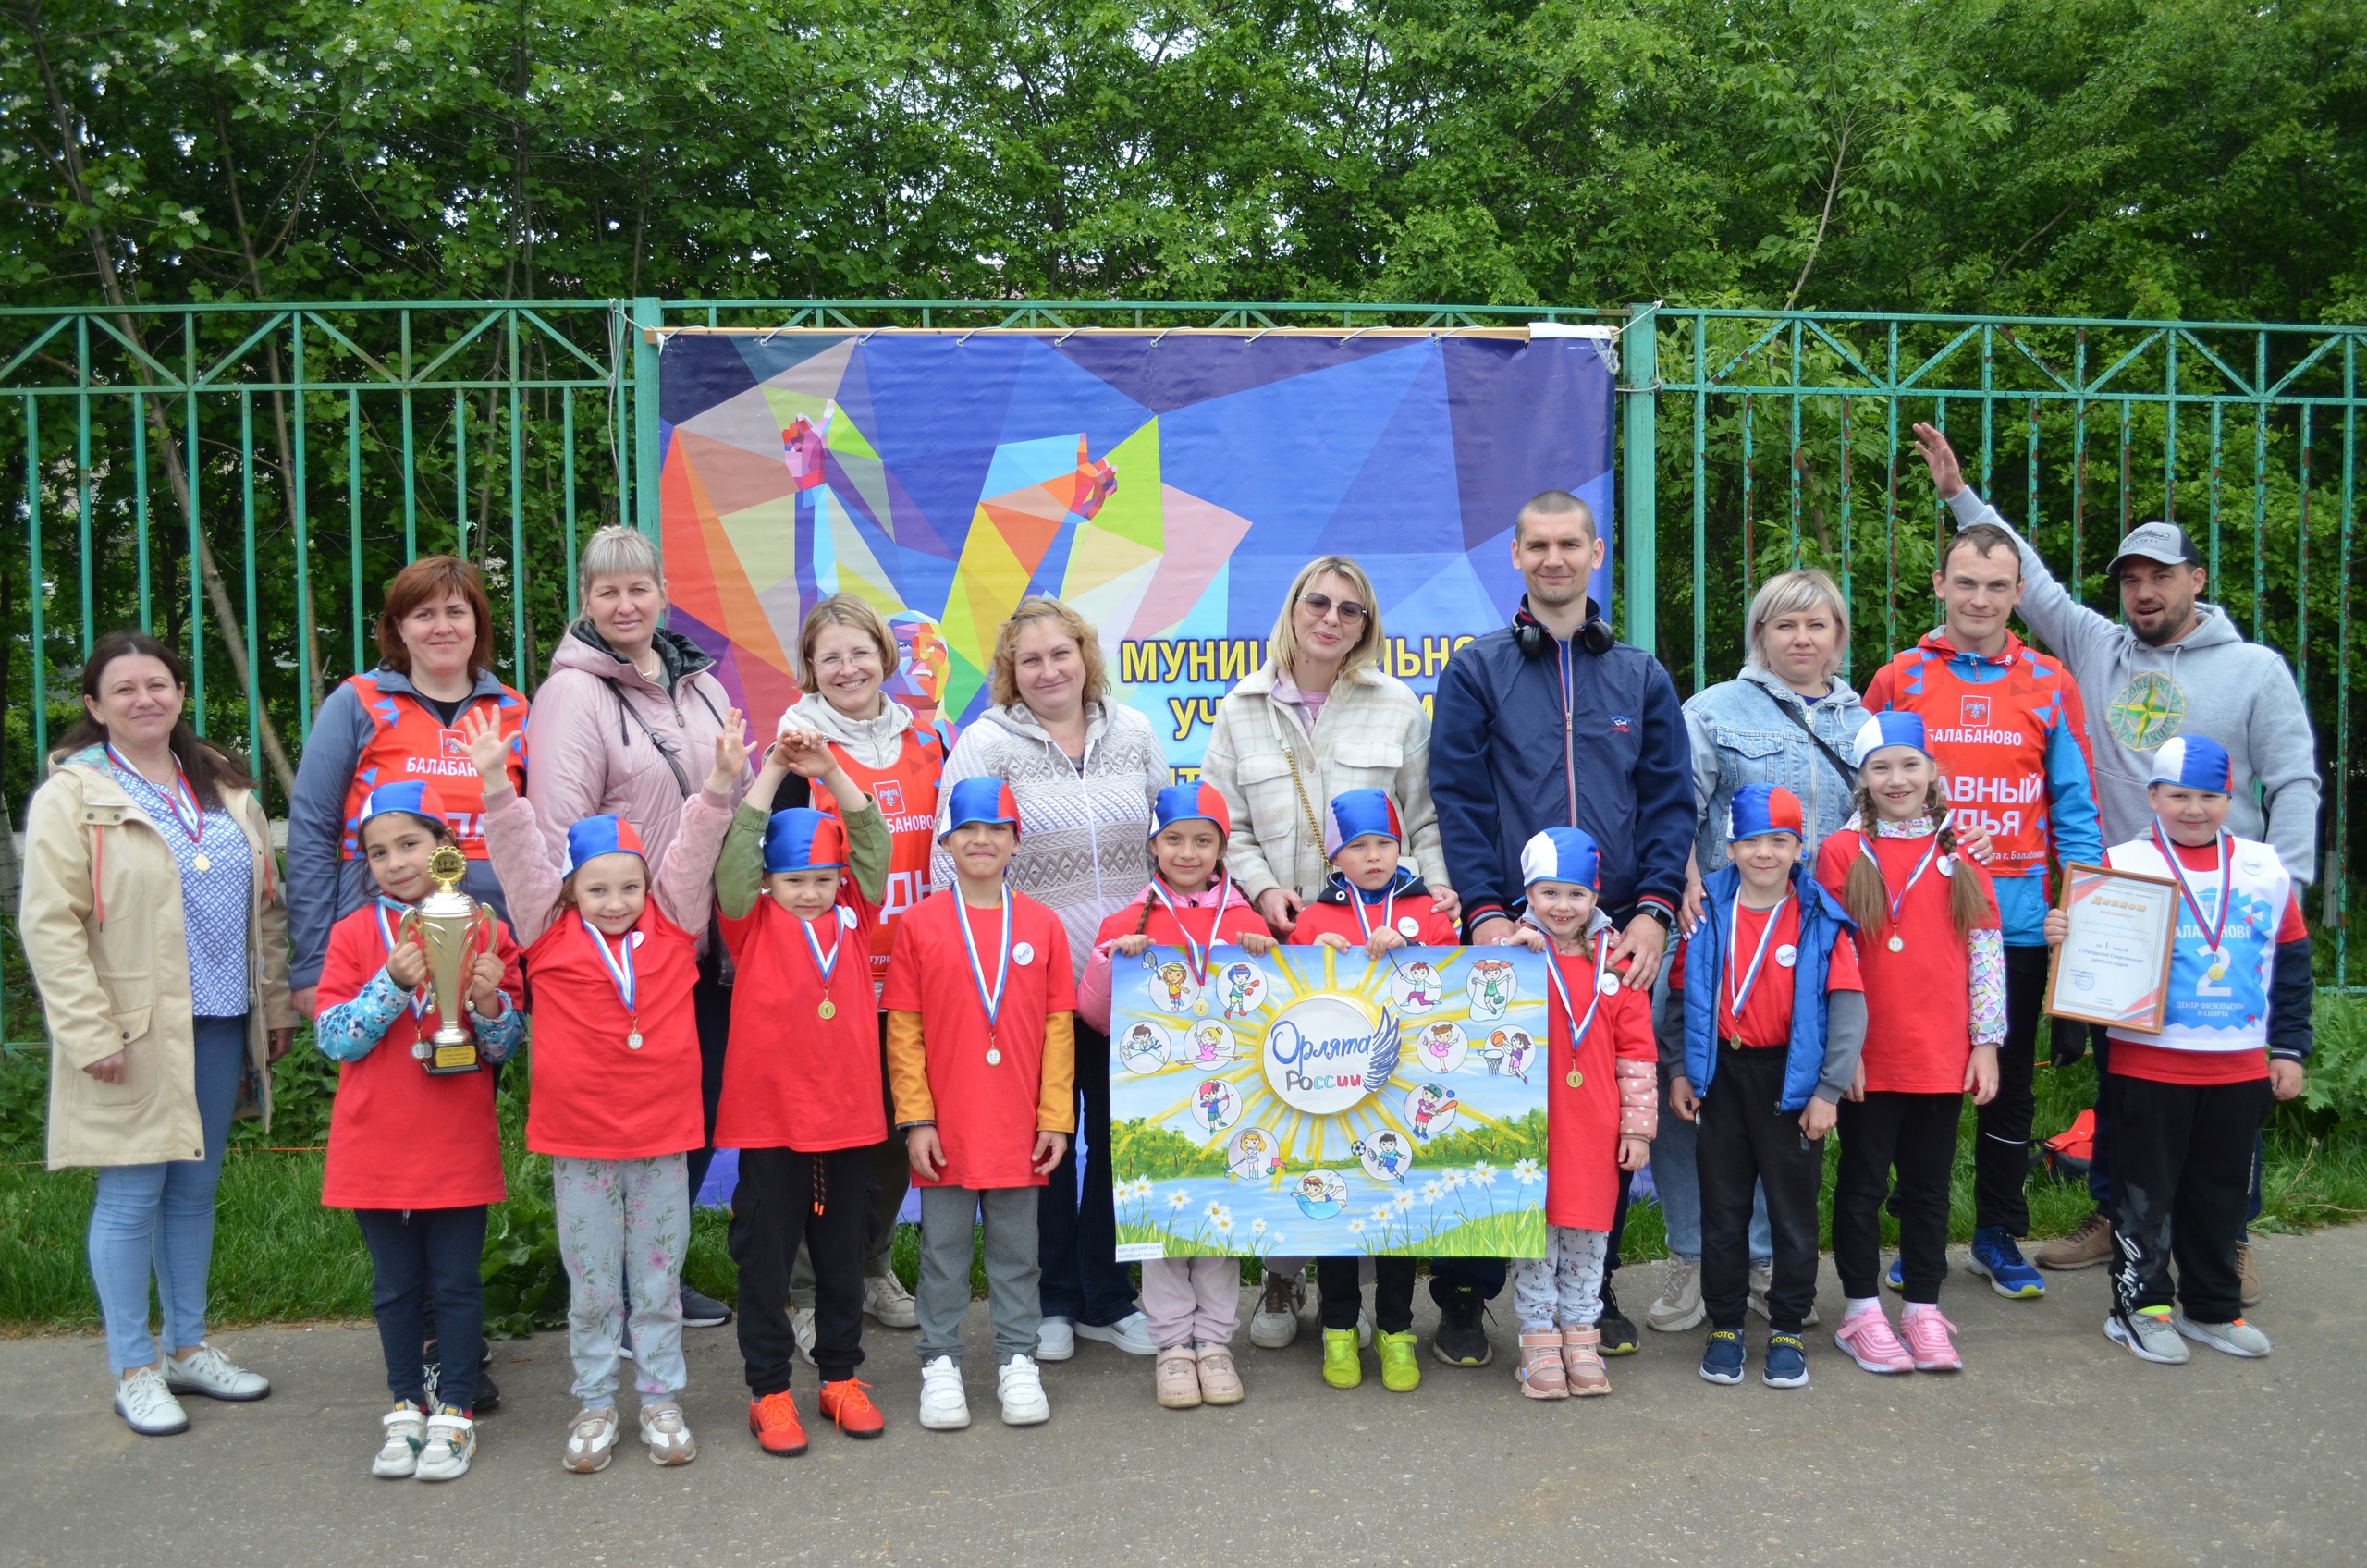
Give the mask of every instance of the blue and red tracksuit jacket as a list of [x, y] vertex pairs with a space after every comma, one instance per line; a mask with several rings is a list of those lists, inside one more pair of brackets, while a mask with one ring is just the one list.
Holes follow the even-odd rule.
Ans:
[[2050, 855], [2061, 863], [2098, 864], [2103, 851], [2079, 692], [2058, 660], [2030, 649], [2009, 632], [2004, 651], [1993, 657], [1959, 650], [1936, 630], [1879, 668], [1862, 696], [1868, 711], [1913, 711], [1924, 720], [1928, 745], [1944, 771], [1951, 802], [1960, 820], [1986, 827], [1994, 848], [1989, 865], [2007, 946], [2042, 946]]

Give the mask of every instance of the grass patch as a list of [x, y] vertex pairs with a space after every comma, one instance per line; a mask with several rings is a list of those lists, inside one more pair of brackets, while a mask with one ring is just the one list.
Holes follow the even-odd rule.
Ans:
[[[209, 1311], [224, 1326], [264, 1321], [368, 1316], [371, 1268], [350, 1214], [320, 1207], [321, 1154], [335, 1072], [301, 1041], [275, 1072], [278, 1116], [267, 1140], [254, 1122], [238, 1123], [221, 1185]], [[0, 1059], [0, 1331], [96, 1329], [99, 1319], [84, 1247], [94, 1182], [92, 1171], [42, 1170], [47, 1060], [42, 1052], [13, 1052]], [[2267, 1131], [2263, 1231], [2294, 1232], [2367, 1218], [2367, 999], [2323, 994], [2317, 999], [2318, 1047], [2306, 1096], [2278, 1109]], [[510, 1200], [494, 1209], [484, 1263], [489, 1323], [509, 1334], [559, 1326], [567, 1294], [551, 1226], [548, 1162], [521, 1147], [528, 1073], [515, 1067], [504, 1074], [499, 1104]], [[1541, 1214], [1490, 1215], [1426, 1244], [1426, 1254], [1494, 1256], [1541, 1243]], [[698, 1210], [684, 1278], [712, 1297], [736, 1299], [736, 1272], [727, 1253], [728, 1215]], [[2091, 1060], [2038, 1072], [2036, 1136], [2051, 1136], [2093, 1102], [2096, 1082]], [[2067, 1234], [2089, 1211], [2085, 1187], [2032, 1175], [2028, 1190], [2035, 1235]], [[1972, 1224], [1972, 1109], [1965, 1109], [1952, 1190], [1951, 1239], [1968, 1241]], [[1665, 1256], [1661, 1210], [1648, 1202], [1631, 1209], [1621, 1253], [1630, 1262]], [[1518, 1123], [1484, 1132], [1505, 1145], [1473, 1151], [1499, 1165], [1515, 1143], [1525, 1152], [1537, 1129]], [[902, 1226], [893, 1248], [894, 1268], [909, 1288], [916, 1280], [917, 1231]], [[1836, 1149], [1829, 1149], [1823, 1204], [1827, 1232]], [[1245, 1284], [1263, 1280], [1258, 1260], [1242, 1259]], [[1134, 1168], [1122, 1133], [1113, 1143], [1122, 1165]], [[1122, 1225], [1122, 1240], [1160, 1240], [1154, 1227], [1136, 1236]], [[973, 1254], [973, 1295], [984, 1294], [984, 1278]]]

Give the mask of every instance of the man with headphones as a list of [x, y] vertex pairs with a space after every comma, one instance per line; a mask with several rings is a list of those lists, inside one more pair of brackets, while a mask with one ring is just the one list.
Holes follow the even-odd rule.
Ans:
[[[1515, 515], [1511, 554], [1527, 589], [1511, 624], [1458, 648], [1439, 680], [1429, 768], [1449, 879], [1462, 895], [1471, 942], [1509, 942], [1523, 904], [1520, 850], [1535, 833], [1549, 827], [1582, 827], [1600, 845], [1600, 905], [1622, 932], [1613, 962], [1628, 961], [1624, 985], [1648, 992], [1655, 981], [1683, 890], [1696, 821], [1688, 740], [1674, 683], [1651, 653], [1617, 642], [1587, 589], [1607, 553], [1587, 502], [1554, 489], [1531, 497]], [[1480, 1305], [1501, 1287], [1502, 1263], [1440, 1259], [1431, 1286], [1442, 1314], [1434, 1349], [1441, 1360], [1476, 1366], [1489, 1358]], [[1633, 1351], [1636, 1331], [1617, 1307], [1606, 1271], [1601, 1328], [1604, 1354]], [[1618, 1268], [1618, 1225], [1614, 1223], [1607, 1270]], [[1626, 1185], [1622, 1175], [1619, 1218], [1624, 1220]]]

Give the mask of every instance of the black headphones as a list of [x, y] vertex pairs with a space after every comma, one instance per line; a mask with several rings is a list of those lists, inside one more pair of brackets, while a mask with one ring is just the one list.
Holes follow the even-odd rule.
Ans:
[[[1534, 660], [1545, 655], [1556, 640], [1530, 612], [1524, 595], [1511, 624], [1517, 645], [1525, 658]], [[1576, 640], [1584, 652], [1600, 656], [1611, 651], [1616, 644], [1615, 633], [1588, 599], [1588, 618], [1577, 631]]]

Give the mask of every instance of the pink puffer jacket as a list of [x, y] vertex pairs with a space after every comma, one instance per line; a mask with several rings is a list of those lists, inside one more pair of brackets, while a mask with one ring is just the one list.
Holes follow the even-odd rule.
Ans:
[[[713, 766], [714, 743], [732, 705], [705, 653], [674, 631], [656, 632], [658, 650], [674, 677], [671, 692], [612, 653], [587, 626], [578, 624], [554, 652], [550, 675], [535, 693], [527, 727], [530, 768], [527, 794], [542, 831], [562, 856], [569, 826], [591, 815], [621, 814], [641, 831], [651, 864], [662, 862], [689, 797], [699, 791]], [[734, 809], [751, 779], [744, 776], [731, 794]]]

